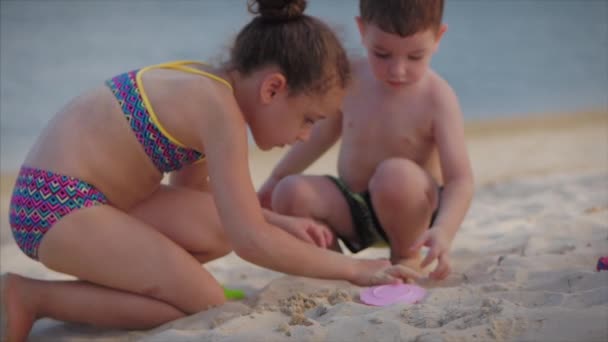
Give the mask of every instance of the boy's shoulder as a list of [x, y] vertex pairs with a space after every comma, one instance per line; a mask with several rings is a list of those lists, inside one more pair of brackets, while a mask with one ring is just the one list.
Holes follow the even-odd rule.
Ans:
[[369, 68], [369, 63], [366, 57], [364, 56], [358, 56], [354, 57], [350, 57], [350, 65], [353, 71], [356, 72]]
[[350, 64], [353, 77], [355, 81], [362, 78], [370, 72], [370, 68], [369, 63], [366, 57], [354, 57], [350, 59]]
[[450, 93], [455, 95], [455, 93], [449, 82], [438, 73], [432, 69], [429, 69], [428, 89], [431, 95], [435, 96], [439, 98], [446, 95]]
[[348, 60], [350, 61], [351, 75], [351, 81], [349, 85], [349, 91], [355, 93], [361, 90], [363, 84], [368, 85], [372, 76], [372, 72], [370, 68], [369, 63], [366, 57], [352, 57]]
[[429, 69], [429, 77], [427, 87], [427, 92], [431, 105], [440, 112], [444, 110], [451, 110], [458, 105], [458, 101], [457, 96], [454, 90], [447, 80], [446, 80], [434, 70]]

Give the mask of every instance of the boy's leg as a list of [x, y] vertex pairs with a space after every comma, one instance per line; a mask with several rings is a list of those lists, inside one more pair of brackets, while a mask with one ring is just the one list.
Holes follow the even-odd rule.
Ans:
[[326, 223], [332, 230], [334, 234], [348, 240], [357, 240], [358, 238], [353, 225], [349, 207], [343, 195], [331, 180], [324, 176], [315, 176], [293, 175], [285, 178], [278, 183], [272, 195], [272, 206], [273, 210], [281, 214], [300, 217], [308, 217]]
[[130, 214], [146, 223], [186, 250], [202, 263], [216, 259], [229, 253], [232, 249], [227, 236], [221, 224], [212, 195], [208, 193], [182, 187], [162, 185], [154, 194], [129, 211]]
[[[185, 250], [144, 222], [106, 205], [99, 205], [74, 211], [55, 224], [44, 237], [39, 248], [40, 261], [51, 269], [78, 277], [80, 282], [27, 281], [22, 278], [13, 277], [3, 291], [12, 299], [3, 303], [9, 316], [9, 335], [27, 334], [31, 326], [18, 325], [10, 320], [11, 316], [36, 318], [49, 317], [61, 320], [124, 328], [148, 328], [225, 302], [223, 290], [214, 278]], [[10, 286], [11, 282], [18, 283], [23, 286]], [[172, 207], [164, 209], [170, 212]]]
[[406, 159], [394, 158], [383, 161], [377, 168], [370, 181], [369, 189], [374, 209], [378, 218], [390, 241], [391, 247], [391, 261], [395, 263], [399, 262], [411, 267], [419, 268], [420, 257], [417, 251], [413, 253], [408, 250], [424, 231], [428, 229], [432, 214], [438, 204], [438, 188], [435, 182], [429, 174], [416, 164]]

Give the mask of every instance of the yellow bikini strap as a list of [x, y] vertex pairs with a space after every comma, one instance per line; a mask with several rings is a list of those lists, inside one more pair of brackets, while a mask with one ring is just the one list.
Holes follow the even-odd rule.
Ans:
[[229, 82], [219, 76], [187, 66], [187, 64], [193, 64], [208, 65], [202, 62], [185, 60], [183, 61], [177, 61], [148, 66], [139, 70], [136, 75], [136, 79], [143, 102], [148, 111], [151, 120], [163, 135], [167, 137], [173, 144], [183, 148], [187, 148], [184, 144], [179, 141], [168, 132], [160, 122], [152, 106], [143, 86], [141, 78], [144, 72], [156, 68], [162, 68], [173, 69], [198, 74], [212, 79], [224, 84], [233, 92], [233, 89]]
[[225, 79], [211, 73], [188, 66], [190, 64], [209, 65], [200, 61], [188, 60], [181, 60], [179, 61], [175, 61], [159, 64], [152, 67], [157, 68], [164, 68], [178, 70], [192, 73], [200, 75], [212, 79], [221, 83], [225, 85], [232, 91], [234, 91], [230, 83]]

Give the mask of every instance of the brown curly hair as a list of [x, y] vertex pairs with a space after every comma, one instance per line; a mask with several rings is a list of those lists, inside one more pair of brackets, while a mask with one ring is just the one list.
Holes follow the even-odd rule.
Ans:
[[279, 67], [287, 79], [290, 96], [305, 93], [322, 94], [335, 85], [345, 88], [350, 78], [350, 68], [346, 52], [333, 31], [321, 20], [303, 13], [307, 5], [307, 0], [249, 0], [248, 5], [250, 13], [257, 14], [238, 34], [232, 48], [229, 65], [241, 73], [245, 75], [269, 65], [275, 65]]

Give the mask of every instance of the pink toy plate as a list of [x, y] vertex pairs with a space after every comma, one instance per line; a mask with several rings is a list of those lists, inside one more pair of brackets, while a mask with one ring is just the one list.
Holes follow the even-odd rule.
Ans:
[[397, 284], [395, 285], [383, 285], [366, 288], [360, 291], [360, 298], [363, 303], [376, 306], [385, 306], [397, 303], [412, 304], [418, 302], [424, 298], [426, 294], [426, 290], [423, 288], [415, 285], [407, 284]]

